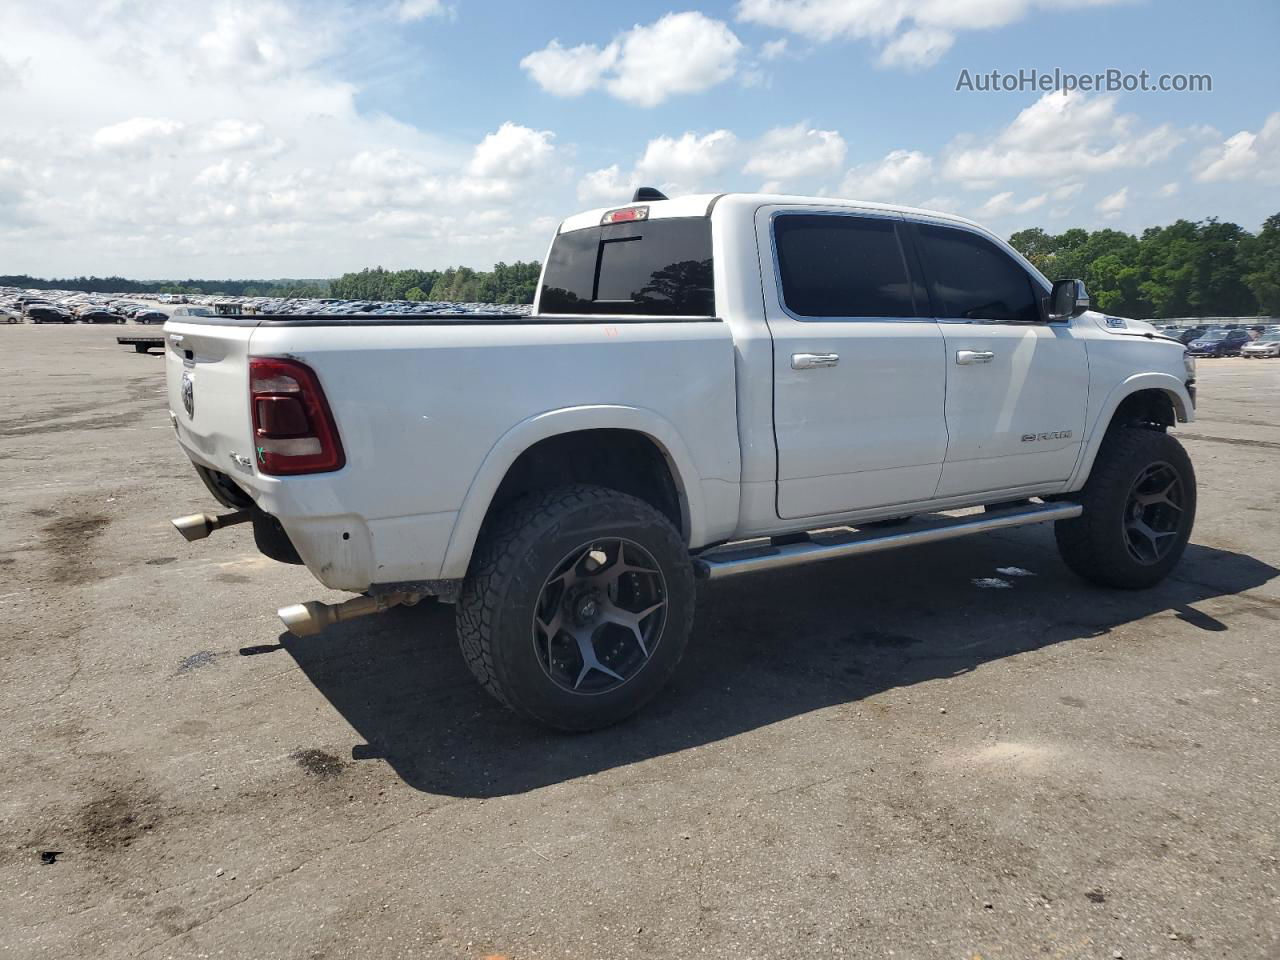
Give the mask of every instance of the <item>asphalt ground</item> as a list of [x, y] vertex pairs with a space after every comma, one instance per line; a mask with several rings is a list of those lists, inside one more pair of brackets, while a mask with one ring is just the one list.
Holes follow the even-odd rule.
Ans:
[[260, 558], [243, 526], [188, 545], [167, 519], [214, 506], [170, 435], [160, 359], [116, 347], [113, 337], [134, 327], [0, 327], [0, 729], [6, 751], [0, 789], [0, 957], [611, 958], [1274, 958], [1280, 955], [1280, 579], [1280, 361], [1202, 360], [1200, 420], [1179, 430], [1200, 475], [1200, 518], [1183, 564], [1163, 586], [1137, 594], [1101, 590], [1075, 579], [1058, 559], [1048, 527], [1032, 528], [703, 586], [691, 649], [670, 691], [632, 723], [594, 735], [560, 736], [523, 725], [477, 688], [457, 653], [450, 607], [433, 603], [339, 626], [310, 641], [283, 635], [274, 609], [304, 599], [333, 599], [304, 570]]

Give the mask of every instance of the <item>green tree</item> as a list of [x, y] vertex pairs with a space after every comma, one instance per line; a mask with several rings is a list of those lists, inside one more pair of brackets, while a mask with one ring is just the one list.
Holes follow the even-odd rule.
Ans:
[[1180, 220], [1168, 226], [1148, 228], [1140, 237], [1109, 229], [1092, 232], [1076, 228], [1055, 236], [1037, 227], [1017, 232], [1009, 242], [1051, 279], [1076, 277], [1084, 279], [1099, 310], [1143, 318], [1158, 318], [1178, 316], [1252, 316], [1261, 306], [1270, 313], [1280, 312], [1280, 214], [1275, 215], [1256, 237], [1236, 224], [1211, 219], [1200, 222]]
[[1246, 269], [1243, 280], [1255, 297], [1262, 312], [1270, 316], [1280, 316], [1280, 212], [1268, 218], [1259, 234], [1243, 243], [1240, 257]]

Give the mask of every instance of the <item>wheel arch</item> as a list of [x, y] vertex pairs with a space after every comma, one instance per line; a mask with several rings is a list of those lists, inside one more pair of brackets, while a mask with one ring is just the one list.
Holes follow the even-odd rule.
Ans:
[[1118, 422], [1150, 426], [1154, 429], [1162, 429], [1194, 420], [1194, 404], [1185, 383], [1171, 374], [1155, 373], [1143, 373], [1131, 377], [1116, 386], [1108, 396], [1093, 424], [1068, 489], [1077, 490], [1086, 482], [1104, 438], [1112, 426]]
[[457, 516], [440, 575], [444, 580], [465, 577], [482, 526], [493, 508], [506, 500], [510, 482], [531, 458], [550, 443], [565, 442], [573, 438], [609, 444], [645, 444], [661, 459], [671, 486], [672, 502], [652, 504], [672, 518], [686, 544], [700, 544], [705, 537], [705, 511], [700, 477], [690, 451], [676, 427], [658, 413], [644, 408], [615, 405], [590, 405], [548, 411], [529, 418], [513, 426], [494, 444], [476, 473]]

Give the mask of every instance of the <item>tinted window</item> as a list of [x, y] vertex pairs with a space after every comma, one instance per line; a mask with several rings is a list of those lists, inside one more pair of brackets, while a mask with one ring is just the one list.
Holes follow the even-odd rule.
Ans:
[[911, 283], [899, 235], [893, 220], [833, 215], [785, 215], [775, 218], [774, 231], [784, 303], [793, 314], [808, 317], [915, 317]]
[[988, 240], [969, 232], [947, 228], [921, 225], [917, 228], [937, 308], [941, 317], [1005, 321], [1040, 321], [1039, 295], [1029, 275], [1021, 266]]
[[553, 242], [543, 280], [540, 307], [542, 313], [713, 316], [715, 312], [710, 220], [702, 216], [604, 225], [562, 233]]

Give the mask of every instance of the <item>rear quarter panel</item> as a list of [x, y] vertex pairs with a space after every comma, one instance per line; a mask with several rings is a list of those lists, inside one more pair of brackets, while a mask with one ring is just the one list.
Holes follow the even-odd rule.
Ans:
[[300, 360], [316, 371], [336, 420], [348, 463], [335, 473], [285, 478], [263, 487], [259, 504], [283, 520], [312, 571], [329, 586], [363, 590], [364, 569], [373, 584], [464, 576], [480, 520], [508, 465], [530, 444], [555, 433], [609, 426], [646, 431], [666, 452], [686, 495], [692, 546], [730, 532], [737, 521], [738, 455], [732, 338], [720, 322], [601, 322], [434, 325], [264, 326], [254, 329], [250, 351], [255, 356], [282, 356]]

